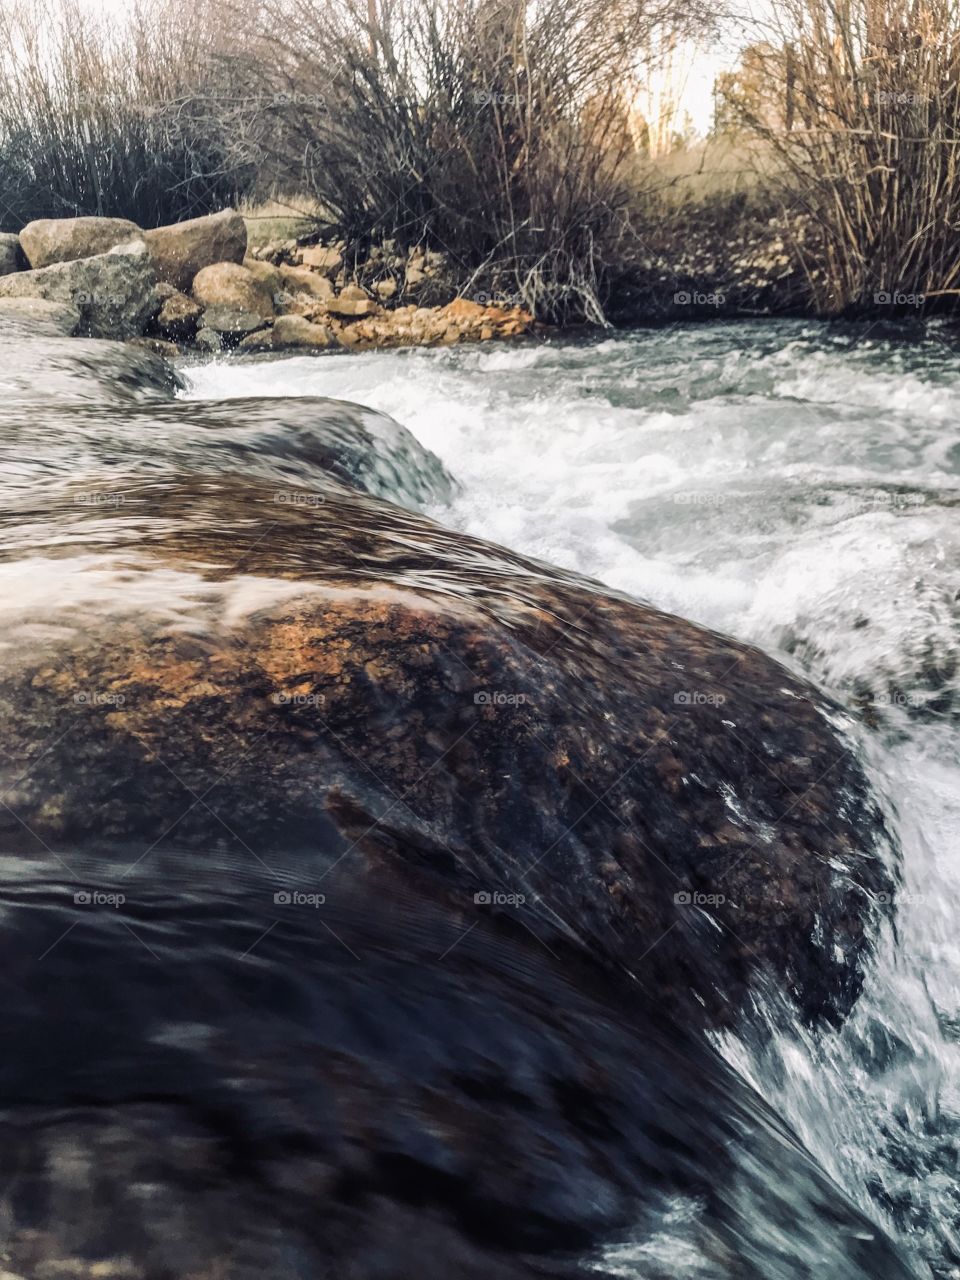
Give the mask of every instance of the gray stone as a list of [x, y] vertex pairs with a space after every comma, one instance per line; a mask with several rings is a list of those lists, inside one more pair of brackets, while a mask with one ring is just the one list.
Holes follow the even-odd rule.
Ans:
[[0, 233], [0, 276], [11, 274], [26, 268], [27, 263], [21, 247], [19, 237], [13, 233]]
[[335, 344], [335, 337], [326, 326], [315, 324], [301, 316], [291, 315], [277, 318], [273, 327], [271, 344], [274, 349], [289, 348], [325, 348]]
[[202, 351], [206, 351], [210, 353], [215, 353], [220, 352], [223, 348], [223, 343], [218, 333], [208, 328], [203, 328], [198, 331], [194, 340], [195, 346]]
[[216, 305], [205, 309], [203, 315], [203, 327], [214, 331], [222, 336], [231, 335], [235, 336], [248, 334], [264, 327], [264, 321], [261, 316], [237, 307]]
[[106, 253], [0, 277], [0, 298], [31, 298], [68, 304], [80, 312], [79, 333], [84, 336], [119, 340], [140, 335], [155, 312], [157, 302], [154, 291], [156, 279], [150, 257], [142, 240], [122, 245]]
[[124, 219], [97, 217], [79, 217], [77, 218], [36, 220], [26, 225], [20, 233], [19, 240], [30, 267], [36, 269], [51, 265], [104, 254], [117, 246], [143, 237], [143, 231], [134, 222]]
[[69, 304], [28, 297], [0, 298], [0, 326], [6, 321], [15, 323], [24, 328], [72, 336], [77, 332], [81, 318], [79, 310]]

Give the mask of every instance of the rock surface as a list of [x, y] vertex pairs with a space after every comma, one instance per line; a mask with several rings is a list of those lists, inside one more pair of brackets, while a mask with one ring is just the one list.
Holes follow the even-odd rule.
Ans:
[[19, 237], [13, 233], [0, 233], [0, 277], [26, 268], [27, 263], [20, 245]]
[[37, 269], [0, 277], [0, 298], [30, 298], [68, 305], [80, 313], [80, 321], [76, 331], [85, 336], [105, 338], [127, 338], [140, 335], [154, 313], [156, 302], [153, 291], [156, 280], [151, 260], [142, 241], [132, 241], [101, 255], [58, 263]]
[[331, 330], [325, 325], [312, 323], [301, 316], [290, 315], [278, 317], [273, 326], [271, 344], [276, 349], [307, 347], [308, 348], [324, 348], [338, 344]]
[[144, 234], [141, 228], [131, 221], [125, 219], [102, 217], [79, 217], [68, 219], [48, 219], [33, 221], [21, 230], [19, 240], [30, 267], [35, 269], [58, 263], [101, 255], [122, 244], [142, 239]]
[[188, 292], [195, 276], [203, 268], [219, 262], [241, 263], [246, 253], [247, 233], [243, 218], [236, 212], [228, 209], [216, 214], [146, 231], [144, 238], [153, 259], [158, 279], [172, 284], [181, 292]]
[[855, 995], [872, 912], [869, 893], [888, 891], [883, 832], [860, 771], [813, 692], [759, 652], [432, 522], [408, 507], [442, 501], [446, 479], [437, 461], [383, 415], [329, 401], [259, 400], [199, 404], [165, 398], [158, 360], [108, 343], [32, 341], [14, 359], [20, 373], [0, 406], [0, 468], [18, 482], [0, 489], [0, 695], [7, 753], [0, 757], [1, 964], [8, 1052], [0, 1056], [0, 1189], [5, 1267], [24, 1276], [128, 1279], [347, 1276], [424, 1280], [605, 1280], [604, 1245], [644, 1246], [644, 1280], [675, 1280], [676, 1261], [658, 1262], [665, 1223], [682, 1221], [684, 1258], [713, 1280], [904, 1280], [909, 1273], [881, 1234], [809, 1160], [794, 1137], [703, 1040], [700, 1027], [731, 1020], [764, 983], [785, 990], [811, 1018], [839, 1016]]
[[156, 318], [156, 327], [163, 337], [176, 341], [186, 340], [196, 332], [203, 309], [196, 301], [177, 291], [173, 291], [163, 302]]
[[0, 321], [15, 322], [37, 331], [52, 330], [67, 336], [73, 336], [80, 326], [81, 316], [78, 308], [70, 304], [29, 297], [0, 297]]
[[263, 320], [271, 319], [274, 315], [272, 291], [265, 281], [240, 264], [225, 262], [220, 262], [204, 268], [198, 272], [193, 281], [192, 290], [193, 297], [204, 309], [226, 307], [248, 312]]

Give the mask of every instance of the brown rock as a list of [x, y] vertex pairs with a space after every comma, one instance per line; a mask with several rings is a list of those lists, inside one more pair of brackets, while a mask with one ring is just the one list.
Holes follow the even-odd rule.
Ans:
[[271, 263], [248, 256], [243, 259], [242, 265], [261, 283], [266, 287], [271, 295], [275, 299], [276, 295], [282, 292], [283, 284], [281, 275], [277, 267]]
[[34, 269], [106, 253], [118, 245], [143, 238], [144, 233], [135, 223], [124, 219], [95, 217], [38, 220], [27, 224], [20, 233], [19, 240], [29, 265]]
[[238, 309], [266, 319], [272, 318], [275, 313], [272, 291], [246, 267], [233, 262], [220, 262], [206, 267], [199, 271], [194, 279], [192, 291], [194, 299], [205, 309], [212, 307], [226, 307]]
[[397, 291], [397, 284], [395, 279], [391, 278], [387, 278], [378, 282], [375, 286], [375, 290], [380, 298], [385, 301], [394, 297]]
[[158, 277], [173, 284], [182, 291], [188, 291], [196, 274], [205, 267], [220, 262], [241, 263], [246, 253], [247, 241], [246, 226], [242, 217], [233, 210], [225, 210], [220, 213], [169, 225], [145, 232], [144, 237], [153, 260]]
[[241, 308], [222, 305], [216, 305], [204, 309], [202, 320], [203, 327], [213, 331], [222, 336], [246, 334], [263, 328], [265, 323], [262, 317], [253, 312], [247, 311]]
[[331, 300], [326, 305], [328, 310], [331, 314], [346, 318], [361, 317], [376, 314], [377, 306], [373, 301], [365, 297], [363, 299], [347, 298], [341, 296]]
[[202, 309], [198, 303], [180, 292], [174, 291], [163, 303], [156, 319], [156, 325], [161, 334], [165, 337], [176, 340], [184, 339], [196, 332], [200, 318]]
[[180, 354], [180, 349], [176, 343], [149, 336], [140, 336], [127, 340], [127, 345], [168, 358], [177, 358]]
[[329, 279], [325, 276], [306, 267], [295, 267], [282, 264], [279, 268], [279, 274], [284, 285], [292, 292], [304, 292], [323, 300], [334, 298], [334, 289]]
[[330, 330], [325, 326], [312, 323], [303, 317], [291, 315], [279, 317], [275, 322], [272, 332], [272, 345], [274, 349], [287, 348], [325, 348], [333, 345], [335, 339]]
[[339, 295], [341, 299], [351, 301], [363, 301], [368, 299], [368, 295], [362, 287], [355, 283], [350, 283], [343, 288]]
[[301, 260], [304, 265], [312, 268], [331, 278], [335, 276], [342, 269], [343, 261], [341, 253], [334, 248], [328, 248], [318, 245], [302, 249]]

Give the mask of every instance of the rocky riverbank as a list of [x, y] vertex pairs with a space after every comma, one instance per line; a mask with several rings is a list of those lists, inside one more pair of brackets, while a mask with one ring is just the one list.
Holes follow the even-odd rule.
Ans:
[[460, 298], [442, 255], [418, 249], [401, 254], [391, 241], [372, 250], [363, 261], [346, 262], [343, 243], [314, 244], [291, 241], [249, 252], [246, 224], [239, 214], [230, 211], [148, 231], [122, 219], [90, 217], [32, 222], [18, 234], [0, 234], [0, 316], [54, 320], [64, 334], [125, 340], [172, 357], [188, 352], [366, 350], [374, 348], [484, 341], [530, 333], [535, 326], [531, 314], [518, 304], [497, 305], [482, 297]]

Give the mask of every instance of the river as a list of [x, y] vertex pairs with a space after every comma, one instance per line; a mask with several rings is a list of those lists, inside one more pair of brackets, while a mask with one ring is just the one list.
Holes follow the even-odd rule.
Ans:
[[[658, 330], [586, 341], [193, 365], [185, 371], [190, 398], [321, 395], [357, 402], [391, 414], [441, 458], [460, 485], [454, 501], [429, 509], [439, 521], [595, 578], [619, 590], [754, 644], [811, 679], [846, 708], [837, 725], [864, 761], [903, 849], [903, 879], [894, 926], [881, 940], [860, 1002], [842, 1030], [811, 1034], [777, 1008], [756, 1010], [769, 1035], [720, 1038], [722, 1053], [792, 1126], [823, 1168], [911, 1256], [917, 1276], [960, 1277], [960, 739], [957, 718], [960, 575], [960, 348], [945, 329], [930, 328], [922, 337], [878, 329], [760, 321]], [[683, 1254], [683, 1225], [612, 1253], [605, 1263], [625, 1276], [644, 1277], [655, 1259], [675, 1259], [678, 1276], [702, 1274]]]

